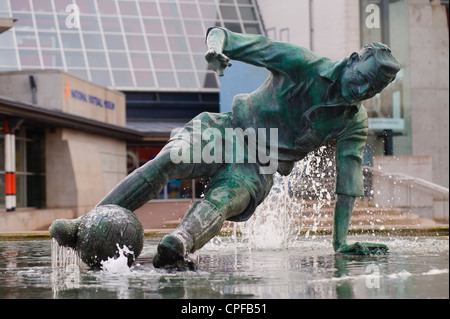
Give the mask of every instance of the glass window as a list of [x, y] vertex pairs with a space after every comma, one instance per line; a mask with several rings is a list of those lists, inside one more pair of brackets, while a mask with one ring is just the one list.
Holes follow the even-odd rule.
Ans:
[[216, 74], [212, 72], [202, 73], [204, 72], [198, 72], [200, 84], [205, 88], [218, 88], [218, 84], [216, 76]]
[[31, 6], [30, 8], [29, 0], [13, 0], [15, 1], [10, 1], [12, 11], [31, 11]]
[[106, 45], [109, 50], [125, 50], [125, 47], [122, 35], [110, 35], [106, 34], [105, 37]]
[[259, 25], [257, 24], [246, 23], [245, 25], [244, 23], [245, 31], [246, 33], [253, 34], [261, 34], [261, 31]]
[[171, 36], [173, 37], [169, 37], [169, 43], [171, 51], [188, 51], [188, 49], [186, 41], [184, 37], [175, 37]]
[[145, 51], [146, 49], [145, 45], [144, 38], [143, 36], [135, 36], [130, 35], [126, 37], [128, 46], [128, 49], [134, 51]]
[[98, 10], [99, 8], [99, 13], [103, 14], [107, 14], [116, 15], [117, 13], [116, 7], [115, 5], [115, 1], [109, 0], [97, 0]]
[[92, 70], [91, 68], [90, 74], [91, 72], [91, 77], [93, 82], [100, 85], [107, 87], [112, 85], [110, 76], [109, 71], [105, 70]]
[[177, 70], [189, 70], [193, 69], [191, 60], [189, 55], [187, 54], [173, 54], [172, 57], [173, 57], [174, 65]]
[[[61, 13], [66, 13], [66, 9], [68, 5], [72, 5], [74, 1], [72, 0], [54, 0], [54, 4], [55, 6], [56, 12]], [[36, 0], [38, 1], [40, 0]], [[77, 2], [78, 4], [78, 1]]]
[[231, 31], [235, 32], [242, 33], [242, 31], [241, 27], [239, 23], [234, 23], [226, 22], [224, 23], [226, 28], [227, 28]]
[[9, 12], [9, 1], [0, 1], [0, 12]]
[[69, 67], [84, 67], [86, 66], [83, 54], [81, 51], [65, 51], [65, 53], [66, 65]]
[[115, 86], [124, 87], [134, 87], [134, 86], [131, 73], [130, 71], [114, 71], [113, 73], [115, 84]]
[[107, 17], [103, 17], [102, 20], [103, 31], [106, 32], [121, 32], [120, 24], [118, 18]]
[[[68, 31], [72, 30], [73, 31], [75, 29], [71, 29], [67, 27], [67, 21], [68, 15], [66, 14], [58, 14], [57, 17], [57, 23], [59, 27], [60, 30], [65, 31], [63, 30]], [[73, 21], [73, 20], [74, 19], [70, 20]]]
[[129, 68], [129, 66], [127, 56], [125, 53], [121, 53], [111, 52], [109, 54], [111, 67], [114, 68]]
[[197, 88], [198, 86], [197, 81], [195, 75], [195, 73], [191, 72], [177, 72], [177, 75], [180, 87], [183, 88]]
[[208, 68], [208, 64], [204, 56], [204, 54], [194, 54], [193, 57], [194, 62], [196, 71], [197, 70], [207, 70]]
[[132, 53], [130, 54], [131, 60], [131, 62], [134, 69], [150, 69], [150, 64], [148, 55], [145, 53]]
[[34, 32], [21, 32], [17, 31], [16, 34], [16, 40], [19, 47], [35, 47], [37, 46], [36, 37]]
[[0, 35], [0, 47], [14, 47], [14, 45], [12, 33], [13, 32], [11, 28], [10, 30], [9, 30], [5, 32]]
[[118, 2], [120, 10], [120, 11], [122, 15], [126, 15], [137, 16], [138, 14], [136, 4], [135, 2], [124, 1], [120, 1]]
[[88, 73], [86, 69], [68, 69], [68, 72], [80, 78], [87, 80], [89, 80], [88, 75]]
[[144, 17], [156, 16], [155, 17], [159, 16], [157, 7], [155, 3], [144, 2], [140, 1], [139, 4], [140, 9], [141, 11], [141, 15]]
[[143, 20], [145, 31], [148, 34], [162, 34], [163, 32], [161, 21], [158, 19], [143, 19]]
[[48, 68], [52, 68], [56, 67], [58, 68], [62, 68], [63, 66], [61, 55], [62, 54], [58, 51], [54, 51], [42, 50], [42, 57], [44, 66]]
[[0, 60], [0, 65], [15, 67], [17, 66], [17, 59], [16, 54], [14, 49], [2, 49], [1, 51], [2, 57]]
[[235, 6], [220, 6], [221, 13], [224, 20], [238, 20], [238, 15]]
[[139, 19], [135, 18], [123, 18], [122, 21], [123, 27], [125, 32], [130, 33], [142, 33], [142, 31]]
[[97, 14], [97, 9], [95, 8], [95, 4], [93, 0], [77, 0], [76, 2], [79, 7], [80, 11], [81, 12], [85, 14], [88, 13], [93, 14]]
[[36, 21], [36, 25], [39, 30], [56, 30], [55, 22], [54, 20], [54, 16], [50, 14], [36, 14], [35, 17]]
[[244, 20], [257, 20], [257, 17], [255, 11], [253, 7], [240, 7], [241, 18]]
[[164, 22], [167, 34], [182, 35], [183, 33], [182, 25], [180, 20], [168, 20], [168, 19], [164, 21]]
[[165, 40], [165, 38], [161, 36], [150, 36], [146, 39], [148, 39], [148, 43], [151, 51], [168, 51], [167, 48]]
[[[383, 39], [383, 31], [384, 27], [382, 24], [380, 27], [372, 28], [362, 27], [361, 30], [362, 31], [361, 38], [364, 39], [370, 39], [371, 42], [382, 42], [386, 43], [385, 39]], [[367, 14], [365, 11], [366, 9], [369, 4], [373, 4], [377, 5], [380, 9], [380, 14], [384, 13], [381, 9], [382, 5], [382, 1], [380, 0], [361, 0], [360, 4], [360, 8], [361, 12], [360, 11], [361, 20], [364, 20], [364, 23], [367, 18]]]
[[53, 8], [52, 5], [51, 0], [32, 0], [34, 12], [53, 12]]
[[40, 62], [39, 58], [38, 51], [34, 50], [19, 50], [19, 56], [21, 64], [24, 67], [40, 67]]
[[87, 57], [89, 65], [92, 68], [106, 68], [107, 66], [106, 56], [104, 52], [89, 52], [88, 50], [87, 55]]
[[97, 33], [100, 29], [97, 17], [95, 16], [81, 15], [80, 18], [80, 24], [81, 28], [85, 31], [97, 31]]
[[172, 3], [160, 3], [161, 12], [163, 17], [179, 17], [179, 13], [176, 4]]
[[39, 32], [39, 39], [41, 48], [58, 48], [60, 47], [59, 40], [57, 34], [58, 33], [50, 32]]
[[156, 74], [158, 82], [159, 87], [164, 88], [176, 88], [176, 84], [175, 79], [173, 72], [168, 72], [158, 71], [160, 72], [156, 72]]
[[17, 20], [14, 24], [14, 28], [16, 31], [21, 30], [35, 30], [34, 25], [32, 17], [30, 14], [14, 14], [14, 17], [18, 19]]
[[191, 36], [194, 35], [203, 36], [204, 38], [204, 31], [202, 23], [198, 21], [190, 21], [186, 20], [184, 22], [187, 34]]
[[192, 52], [206, 52], [207, 47], [206, 49], [205, 38], [203, 37], [189, 37], [188, 39], [190, 46]]
[[79, 49], [81, 48], [81, 44], [80, 37], [78, 33], [61, 33], [62, 44], [65, 49], [71, 49], [71, 48], [75, 49]]
[[102, 38], [100, 34], [88, 34], [84, 33], [83, 36], [85, 47], [87, 49], [103, 49], [103, 42]]
[[237, 0], [237, 3], [240, 4], [245, 4], [252, 5], [252, 0]]
[[183, 17], [186, 18], [195, 18], [195, 19], [199, 18], [197, 7], [195, 4], [180, 4], [180, 9]]
[[200, 4], [200, 10], [202, 15], [204, 19], [209, 19], [213, 20], [217, 19], [218, 15], [217, 14], [216, 7], [217, 6], [213, 5]]
[[154, 87], [155, 85], [153, 77], [151, 72], [149, 71], [136, 71], [134, 72], [136, 81], [136, 85], [140, 87]]
[[172, 69], [172, 65], [169, 56], [166, 54], [152, 54], [153, 64], [156, 69]]

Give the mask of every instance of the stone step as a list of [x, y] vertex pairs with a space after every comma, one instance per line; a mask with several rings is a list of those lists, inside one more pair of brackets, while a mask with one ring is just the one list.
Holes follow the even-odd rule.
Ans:
[[[409, 226], [421, 224], [421, 220], [418, 215], [407, 213], [397, 209], [383, 208], [379, 208], [373, 209], [369, 207], [355, 207], [350, 223], [350, 227], [365, 227], [369, 226], [376, 227], [401, 225], [402, 226]], [[293, 217], [296, 223], [304, 227], [333, 227], [334, 210], [330, 206], [329, 208], [321, 208], [319, 211], [311, 209], [307, 209], [300, 212]], [[171, 220], [164, 223], [163, 228], [168, 229], [173, 229], [177, 227], [181, 220]], [[223, 227], [226, 228], [233, 227], [231, 223], [226, 222]]]

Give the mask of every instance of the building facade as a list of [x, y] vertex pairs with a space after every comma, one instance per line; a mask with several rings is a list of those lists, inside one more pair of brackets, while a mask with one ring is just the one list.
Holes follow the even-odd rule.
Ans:
[[[173, 129], [180, 127], [199, 113], [229, 111], [232, 95], [254, 89], [267, 75], [264, 70], [256, 71], [238, 63], [228, 70], [227, 77], [220, 79], [209, 68], [204, 58], [206, 30], [212, 26], [223, 26], [233, 31], [267, 35], [276, 40], [296, 43], [333, 60], [339, 60], [357, 50], [366, 42], [379, 41], [389, 45], [404, 68], [395, 81], [380, 95], [365, 103], [369, 113], [370, 135], [364, 158], [365, 164], [375, 169], [380, 166], [389, 167], [445, 187], [449, 186], [448, 71], [448, 1], [431, 0], [92, 0], [0, 0], [0, 127], [0, 207], [7, 211], [13, 194], [16, 208], [24, 210], [34, 208], [49, 209], [47, 221], [56, 217], [55, 210], [73, 216], [86, 212], [111, 188], [128, 173], [154, 157], [164, 145]], [[167, 203], [174, 203], [182, 208], [173, 219], [184, 213], [189, 202], [201, 197], [205, 180], [171, 181], [159, 196], [160, 211], [167, 211]], [[392, 159], [398, 164], [386, 163]]]
[[320, 55], [337, 61], [360, 49], [365, 44], [371, 42], [382, 42], [390, 46], [394, 54], [402, 65], [402, 69], [395, 80], [383, 93], [364, 103], [369, 115], [369, 124], [370, 134], [365, 154], [366, 165], [373, 165], [374, 158], [387, 155], [395, 155], [397, 160], [403, 156], [429, 156], [431, 168], [411, 166], [406, 173], [414, 175], [420, 170], [432, 172], [425, 178], [434, 183], [449, 188], [449, 74], [448, 70], [449, 54], [448, 1], [432, 0], [340, 0], [333, 1], [319, 0], [284, 0], [280, 1], [258, 0], [259, 7], [268, 36], [278, 40], [289, 41], [310, 49]]
[[[0, 136], [0, 208], [15, 213], [8, 213], [8, 220], [16, 220], [21, 213], [32, 212], [20, 218], [37, 220], [35, 208], [39, 208], [42, 216], [48, 215], [47, 221], [26, 225], [27, 229], [35, 229], [49, 224], [57, 217], [75, 217], [88, 211], [114, 186], [128, 173], [154, 157], [164, 145], [173, 129], [178, 128], [203, 111], [220, 112], [220, 82], [216, 74], [210, 70], [204, 58], [206, 30], [212, 26], [224, 26], [234, 31], [261, 34], [263, 29], [255, 0], [9, 0], [0, 0], [0, 121], [2, 129]], [[181, 207], [202, 196], [204, 180], [172, 181], [160, 195], [161, 210], [168, 211], [167, 204], [172, 203]], [[2, 222], [2, 227], [14, 231], [13, 223]], [[15, 205], [7, 204], [12, 192], [15, 198]], [[186, 213], [184, 208], [178, 214]]]

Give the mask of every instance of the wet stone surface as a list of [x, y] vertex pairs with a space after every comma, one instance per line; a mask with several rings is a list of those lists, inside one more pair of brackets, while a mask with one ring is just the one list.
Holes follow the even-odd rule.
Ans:
[[363, 241], [384, 243], [390, 247], [390, 253], [382, 256], [336, 256], [331, 247], [331, 236], [315, 237], [300, 237], [288, 247], [266, 248], [257, 247], [248, 241], [237, 238], [217, 238], [191, 257], [198, 263], [199, 271], [179, 272], [155, 269], [152, 262], [158, 239], [146, 239], [143, 252], [130, 270], [121, 258], [109, 261], [102, 270], [93, 270], [72, 265], [52, 269], [51, 240], [31, 241], [0, 241], [0, 298], [131, 298], [138, 299], [183, 298], [317, 298], [449, 298], [449, 237], [394, 237], [350, 236], [348, 242]]

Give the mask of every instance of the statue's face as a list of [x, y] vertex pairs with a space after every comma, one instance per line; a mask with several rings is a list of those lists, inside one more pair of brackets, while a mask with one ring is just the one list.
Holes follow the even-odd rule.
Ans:
[[344, 71], [341, 78], [341, 92], [345, 101], [349, 103], [356, 103], [370, 98], [381, 92], [388, 83], [383, 83], [377, 76], [377, 71], [378, 71], [375, 58], [372, 56], [364, 60], [360, 59], [357, 53], [354, 53], [350, 58], [347, 67]]

